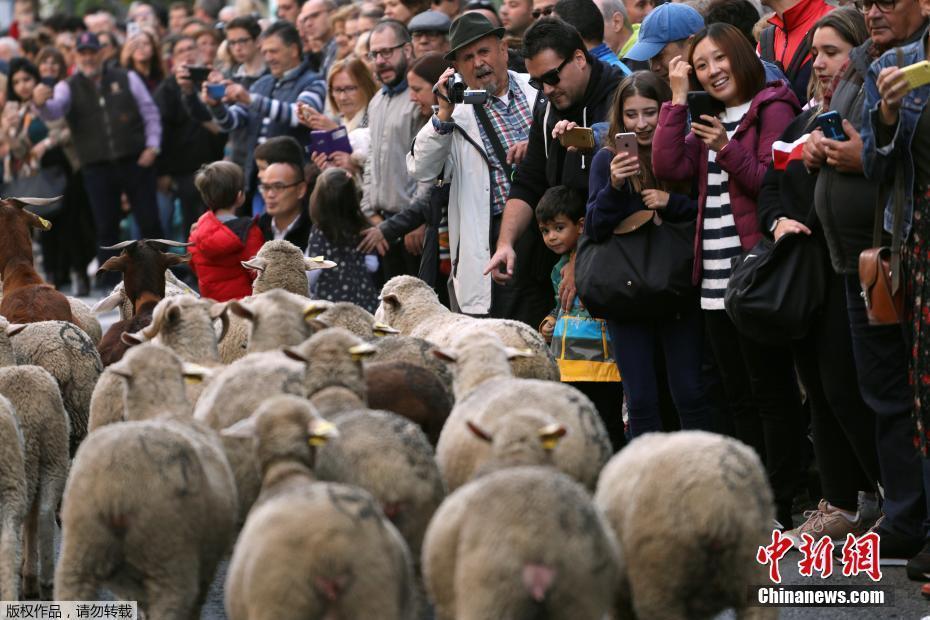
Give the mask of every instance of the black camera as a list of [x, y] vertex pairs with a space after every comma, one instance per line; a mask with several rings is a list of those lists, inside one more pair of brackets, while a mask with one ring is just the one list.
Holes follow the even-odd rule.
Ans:
[[447, 89], [448, 97], [451, 103], [456, 104], [463, 103], [473, 105], [480, 105], [486, 102], [488, 95], [487, 90], [477, 90], [469, 89], [460, 74], [456, 73], [453, 76], [449, 77], [446, 85]]

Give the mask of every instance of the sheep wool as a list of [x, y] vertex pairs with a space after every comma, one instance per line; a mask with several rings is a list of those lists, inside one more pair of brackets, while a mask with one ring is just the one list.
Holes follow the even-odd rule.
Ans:
[[88, 335], [95, 346], [100, 342], [103, 334], [101, 325], [94, 315], [92, 309], [86, 304], [77, 298], [71, 297], [67, 297], [72, 313], [72, 318], [76, 325]]
[[423, 570], [426, 589], [435, 606], [437, 620], [453, 620], [457, 618], [544, 618], [551, 620], [602, 620], [610, 610], [617, 581], [619, 559], [614, 536], [585, 489], [568, 477], [549, 467], [517, 467], [496, 472], [469, 483], [446, 498], [428, 527], [423, 546]]
[[673, 433], [651, 433], [638, 438], [610, 460], [600, 476], [594, 501], [604, 513], [617, 538], [624, 562], [619, 577], [621, 586], [617, 602], [617, 617], [662, 618], [676, 619], [716, 617], [724, 609], [735, 608], [739, 618], [776, 618], [777, 608], [746, 607], [748, 586], [768, 582], [766, 568], [755, 560], [758, 548], [767, 543], [774, 517], [773, 500], [763, 465], [753, 450], [735, 439], [700, 431], [684, 431]]
[[440, 303], [436, 294], [430, 286], [420, 279], [410, 276], [397, 276], [386, 282], [381, 293], [381, 302], [375, 314], [376, 320], [391, 326], [405, 335], [423, 338], [440, 346], [450, 346], [465, 334], [494, 333], [507, 346], [529, 350], [532, 355], [513, 361], [514, 375], [518, 377], [559, 381], [560, 375], [557, 365], [544, 339], [536, 330], [521, 322], [501, 319], [479, 319], [451, 312]]
[[254, 415], [223, 433], [257, 436], [257, 449], [263, 474], [262, 491], [258, 504], [252, 510], [235, 546], [226, 581], [226, 610], [230, 620], [253, 620], [263, 618], [300, 618], [318, 620], [334, 617], [409, 620], [414, 618], [413, 577], [409, 552], [396, 529], [385, 518], [371, 494], [357, 487], [316, 481], [313, 471], [317, 446], [335, 434], [304, 399], [280, 395], [267, 401]]
[[24, 447], [24, 439], [10, 401], [0, 395], [0, 600], [20, 600], [22, 549], [22, 529], [29, 508], [27, 500]]
[[418, 365], [430, 370], [439, 378], [447, 390], [450, 396], [453, 394], [453, 375], [448, 365], [435, 356], [435, 352], [439, 347], [425, 339], [402, 335], [387, 335], [372, 342], [376, 349], [375, 353], [367, 359], [367, 363], [374, 363], [384, 361], [402, 361]]
[[[613, 451], [603, 423], [590, 400], [575, 388], [563, 383], [513, 377], [508, 359], [526, 353], [504, 347], [498, 338], [490, 334], [465, 334], [453, 349], [444, 349], [439, 353], [454, 364], [456, 402], [441, 432], [436, 450], [436, 458], [450, 492], [465, 484], [485, 462], [493, 457], [492, 437], [510, 424], [511, 416], [518, 411], [532, 410], [564, 427], [565, 436], [551, 451], [552, 464], [593, 491], [600, 471], [612, 455]], [[490, 436], [482, 438], [469, 427], [469, 423], [485, 431]]]

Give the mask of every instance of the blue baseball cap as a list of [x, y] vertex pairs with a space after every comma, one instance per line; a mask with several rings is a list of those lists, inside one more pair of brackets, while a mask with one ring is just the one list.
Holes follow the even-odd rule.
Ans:
[[674, 2], [668, 2], [658, 6], [648, 14], [642, 23], [637, 41], [624, 57], [625, 60], [642, 61], [647, 61], [659, 54], [667, 44], [687, 38], [697, 33], [705, 27], [704, 19], [697, 10], [688, 5]]

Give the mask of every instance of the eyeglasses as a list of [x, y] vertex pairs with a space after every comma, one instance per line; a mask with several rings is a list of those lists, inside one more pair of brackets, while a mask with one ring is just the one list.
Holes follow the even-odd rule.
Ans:
[[274, 193], [277, 194], [282, 192], [290, 188], [301, 184], [304, 181], [297, 181], [289, 184], [278, 182], [269, 184], [263, 183], [259, 183], [258, 187], [261, 193], [266, 194]]
[[350, 94], [355, 92], [358, 90], [358, 86], [351, 86], [336, 88], [332, 88], [331, 91], [333, 95], [337, 96], [345, 94]]
[[875, 5], [881, 13], [889, 13], [895, 10], [896, 0], [857, 0], [856, 5], [863, 14], [868, 13]]
[[539, 9], [534, 9], [531, 14], [534, 20], [536, 20], [543, 16], [550, 16], [554, 11], [554, 5], [550, 5]]
[[540, 91], [543, 89], [543, 85], [557, 86], [560, 81], [560, 74], [564, 67], [572, 60], [572, 56], [568, 56], [558, 67], [547, 72], [537, 78], [530, 78], [528, 81], [531, 87]]
[[403, 47], [406, 43], [405, 42], [385, 49], [379, 50], [370, 50], [367, 56], [370, 60], [375, 61], [380, 57], [387, 60], [393, 56], [396, 50]]
[[244, 38], [234, 39], [227, 39], [227, 45], [230, 47], [244, 45], [250, 43], [254, 40], [249, 37]]

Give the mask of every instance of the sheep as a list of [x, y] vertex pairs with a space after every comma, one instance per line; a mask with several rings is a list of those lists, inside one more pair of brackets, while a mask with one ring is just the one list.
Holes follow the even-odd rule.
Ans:
[[25, 198], [12, 198], [0, 199], [0, 274], [4, 287], [4, 294], [0, 303], [0, 314], [12, 323], [27, 323], [50, 320], [74, 321], [71, 307], [66, 296], [44, 281], [34, 268], [33, 259], [31, 229], [35, 228], [46, 231], [52, 228], [50, 222], [25, 209], [26, 206], [42, 206], [53, 203], [62, 197], [51, 199]]
[[594, 499], [615, 532], [624, 561], [619, 578], [621, 585], [615, 613], [637, 618], [712, 618], [726, 608], [735, 607], [738, 618], [775, 618], [777, 610], [747, 607], [746, 593], [750, 585], [767, 582], [766, 568], [755, 560], [758, 548], [766, 544], [774, 517], [773, 502], [764, 467], [753, 450], [735, 439], [700, 431], [683, 431], [669, 434], [651, 433], [638, 438], [612, 458], [601, 474]]
[[604, 619], [612, 605], [620, 561], [612, 531], [581, 485], [550, 467], [531, 466], [510, 468], [483, 476], [458, 489], [445, 500], [430, 523], [423, 545], [423, 572], [426, 589], [435, 606], [437, 620], [469, 618], [544, 618], [553, 620]]
[[72, 313], [73, 322], [88, 335], [96, 347], [102, 338], [102, 327], [89, 306], [77, 298], [71, 297], [67, 297]]
[[39, 366], [49, 372], [55, 380], [69, 418], [71, 430], [70, 443], [70, 455], [74, 454], [87, 432], [93, 392], [104, 367], [90, 337], [72, 323], [61, 321], [45, 321], [11, 326], [0, 323], [0, 343], [8, 336], [18, 364]]
[[532, 409], [550, 416], [567, 430], [566, 439], [558, 444], [552, 455], [554, 465], [593, 491], [598, 474], [613, 452], [606, 430], [592, 403], [584, 394], [567, 384], [514, 377], [508, 360], [529, 353], [505, 347], [494, 334], [464, 334], [453, 349], [443, 349], [437, 354], [454, 364], [456, 403], [440, 435], [436, 451], [436, 458], [449, 492], [461, 487], [492, 454], [491, 445], [477, 437], [468, 426], [469, 422], [492, 435], [508, 425], [511, 413], [519, 409]]
[[[23, 592], [27, 598], [41, 597], [47, 599], [51, 593], [51, 583], [54, 559], [55, 510], [61, 498], [69, 468], [69, 420], [55, 379], [45, 370], [37, 366], [9, 365], [11, 347], [4, 345], [0, 348], [4, 351], [0, 369], [0, 394], [7, 399], [17, 419], [23, 442], [26, 505], [29, 509], [24, 536], [25, 556], [23, 564]], [[0, 341], [7, 340], [8, 323], [0, 318]]]
[[453, 377], [448, 365], [436, 357], [434, 353], [439, 347], [422, 338], [400, 335], [387, 335], [371, 342], [377, 350], [368, 360], [368, 364], [383, 361], [404, 361], [418, 365], [430, 370], [440, 379], [450, 395], [453, 393]]
[[[249, 261], [242, 261], [244, 267], [257, 271], [258, 275], [253, 283], [253, 295], [240, 301], [247, 303], [253, 300], [254, 296], [274, 290], [280, 289], [309, 299], [308, 285], [306, 271], [335, 267], [335, 262], [325, 260], [321, 257], [306, 258], [296, 246], [286, 240], [274, 240], [265, 243], [255, 257]], [[229, 364], [245, 355], [248, 349], [248, 324], [235, 314], [230, 317], [230, 326], [227, 336], [220, 343], [220, 351], [221, 359], [224, 364]], [[315, 313], [332, 302], [317, 302]]]
[[114, 323], [100, 341], [98, 348], [103, 364], [107, 366], [120, 360], [128, 347], [120, 338], [124, 332], [135, 332], [151, 323], [151, 313], [157, 303], [165, 297], [165, 272], [169, 267], [186, 262], [191, 258], [189, 254], [182, 255], [168, 252], [167, 247], [185, 247], [189, 244], [160, 239], [150, 240], [127, 240], [101, 249], [110, 250], [121, 250], [120, 254], [110, 258], [101, 265], [100, 271], [123, 271], [123, 281], [125, 292], [133, 307], [133, 317]]
[[24, 438], [10, 401], [0, 395], [0, 600], [20, 600], [22, 548], [22, 530], [29, 508], [27, 499], [24, 446]]
[[63, 532], [60, 557], [55, 576], [56, 600], [96, 600], [98, 587], [106, 587], [123, 599], [136, 600], [148, 618], [185, 619], [197, 617], [219, 562], [233, 542], [238, 504], [234, 480], [217, 435], [192, 421], [184, 389], [184, 365], [174, 353], [160, 345], [146, 344], [130, 349], [124, 359], [110, 369], [126, 379], [125, 422], [109, 425], [90, 434], [76, 455], [66, 488], [61, 514]]
[[376, 322], [373, 315], [362, 307], [350, 302], [332, 302], [321, 300], [316, 300], [311, 303], [312, 312], [316, 313], [314, 317], [322, 323], [331, 327], [341, 327], [366, 340], [372, 340], [389, 335], [398, 334], [398, 330], [384, 324]]
[[560, 377], [559, 369], [544, 339], [536, 330], [525, 324], [515, 321], [500, 319], [479, 319], [451, 312], [440, 303], [436, 294], [426, 282], [411, 276], [395, 276], [384, 285], [380, 296], [381, 302], [375, 314], [376, 320], [399, 330], [404, 335], [420, 337], [441, 346], [451, 346], [460, 335], [466, 333], [494, 333], [508, 346], [530, 350], [532, 355], [514, 361], [514, 375], [518, 377], [558, 381]]
[[413, 577], [409, 551], [393, 526], [386, 520], [371, 495], [354, 486], [316, 481], [313, 471], [315, 447], [333, 434], [305, 400], [287, 396], [277, 396], [264, 403], [251, 417], [223, 432], [236, 435], [256, 435], [263, 480], [260, 501], [252, 510], [233, 551], [225, 586], [225, 608], [230, 620], [255, 620], [277, 618], [323, 619], [332, 617], [406, 620], [414, 618]]

